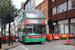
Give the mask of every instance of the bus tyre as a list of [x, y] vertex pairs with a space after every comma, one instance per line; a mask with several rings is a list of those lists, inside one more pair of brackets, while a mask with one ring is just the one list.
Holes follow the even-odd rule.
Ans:
[[41, 42], [38, 43], [41, 44]]
[[23, 42], [23, 35], [22, 37], [22, 44]]

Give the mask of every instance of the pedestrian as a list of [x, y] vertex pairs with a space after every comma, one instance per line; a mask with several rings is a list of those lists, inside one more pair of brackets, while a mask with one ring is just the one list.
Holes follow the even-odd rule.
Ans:
[[15, 35], [15, 36], [17, 40], [17, 32]]
[[57, 35], [58, 31], [58, 28], [55, 28], [55, 32]]
[[18, 41], [17, 36], [17, 32], [15, 35], [16, 39], [14, 40]]

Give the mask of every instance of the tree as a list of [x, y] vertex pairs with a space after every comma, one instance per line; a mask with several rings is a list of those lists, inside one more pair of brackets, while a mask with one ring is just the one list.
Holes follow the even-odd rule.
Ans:
[[[3, 18], [5, 16], [6, 13], [10, 12], [11, 16], [14, 16], [15, 18], [18, 15], [18, 10], [15, 8], [15, 6], [13, 5], [11, 0], [0, 0], [0, 21], [2, 25], [3, 26], [1, 29], [2, 30], [1, 33], [3, 33], [3, 29], [4, 29], [4, 35], [5, 35], [5, 29], [6, 29], [6, 25], [7, 23], [3, 23]], [[5, 27], [3, 28], [3, 27]], [[2, 34], [3, 35], [3, 34]]]

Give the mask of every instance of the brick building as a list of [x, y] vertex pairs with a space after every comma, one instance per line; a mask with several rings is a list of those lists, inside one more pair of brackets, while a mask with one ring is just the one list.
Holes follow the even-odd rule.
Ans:
[[44, 11], [46, 18], [47, 20], [48, 18], [48, 0], [45, 0], [37, 6], [36, 5], [35, 9], [39, 9]]
[[26, 0], [26, 2], [24, 4], [24, 10], [31, 9], [35, 9], [35, 7], [43, 1], [45, 0]]
[[[46, 0], [44, 1], [36, 7], [36, 9], [40, 9], [44, 11], [46, 16], [46, 19], [51, 18], [52, 18], [54, 23], [53, 24], [54, 27], [53, 32], [56, 33], [66, 33], [64, 34], [68, 33], [72, 33], [72, 31], [75, 35], [75, 0]], [[49, 31], [51, 34], [51, 29], [49, 26]], [[43, 5], [43, 6], [42, 7], [42, 5]]]

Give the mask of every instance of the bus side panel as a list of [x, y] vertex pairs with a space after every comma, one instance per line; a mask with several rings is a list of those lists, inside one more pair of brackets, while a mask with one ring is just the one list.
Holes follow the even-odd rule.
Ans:
[[26, 38], [26, 9], [24, 12], [24, 20], [25, 32], [23, 36], [23, 41], [25, 44]]

